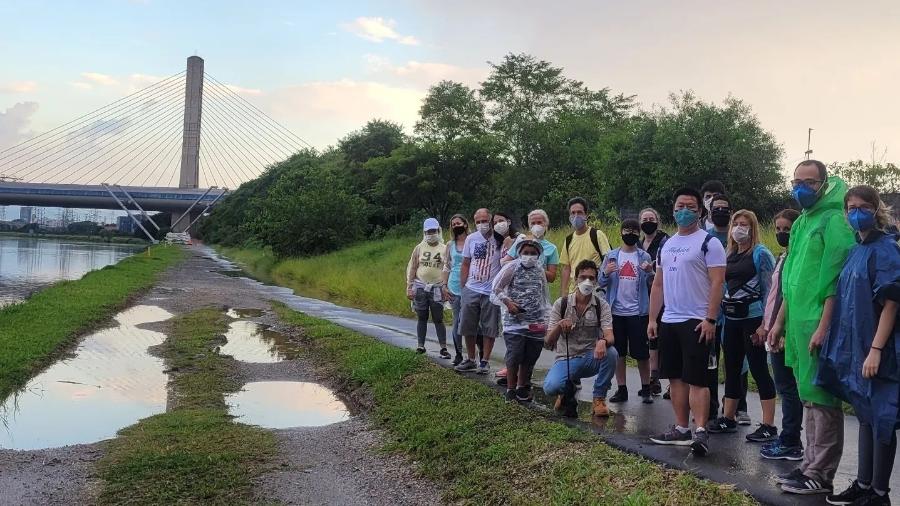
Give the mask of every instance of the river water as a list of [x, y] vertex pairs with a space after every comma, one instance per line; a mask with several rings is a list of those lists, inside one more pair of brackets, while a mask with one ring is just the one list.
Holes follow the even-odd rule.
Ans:
[[23, 299], [33, 292], [57, 281], [78, 279], [88, 272], [113, 264], [139, 251], [141, 247], [132, 245], [81, 242], [41, 238], [9, 237], [0, 236], [0, 307]]

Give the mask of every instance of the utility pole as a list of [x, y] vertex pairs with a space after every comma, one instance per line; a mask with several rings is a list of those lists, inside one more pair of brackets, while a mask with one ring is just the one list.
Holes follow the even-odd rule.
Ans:
[[811, 133], [813, 130], [813, 128], [809, 128], [808, 131], [808, 140], [807, 149], [805, 153], [806, 157], [806, 160], [809, 160], [811, 155], [813, 152], [811, 148]]

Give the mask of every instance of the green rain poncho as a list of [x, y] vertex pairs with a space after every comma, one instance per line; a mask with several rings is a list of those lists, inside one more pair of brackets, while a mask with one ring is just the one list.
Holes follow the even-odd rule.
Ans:
[[823, 312], [824, 303], [827, 298], [835, 295], [837, 280], [850, 250], [855, 244], [855, 237], [844, 216], [843, 200], [848, 188], [842, 179], [829, 176], [827, 186], [818, 201], [811, 208], [804, 210], [792, 227], [789, 251], [782, 275], [782, 288], [786, 305], [785, 326], [785, 364], [793, 369], [801, 400], [831, 407], [840, 407], [840, 400], [813, 384], [818, 365], [818, 354], [811, 355], [808, 349], [810, 339], [818, 326]]

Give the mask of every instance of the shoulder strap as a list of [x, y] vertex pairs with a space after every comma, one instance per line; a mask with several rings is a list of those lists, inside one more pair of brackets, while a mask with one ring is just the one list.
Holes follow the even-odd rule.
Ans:
[[[565, 241], [565, 247], [567, 255], [569, 255], [570, 251], [569, 253], [570, 244], [572, 240], [574, 234], [570, 234], [566, 236]], [[569, 260], [571, 263], [571, 258]]]
[[705, 257], [707, 254], [709, 249], [708, 245], [709, 241], [715, 237], [707, 231], [707, 234], [705, 238], [701, 247], [701, 251]]
[[601, 304], [599, 298], [595, 295], [594, 294], [595, 309], [598, 327], [600, 327], [602, 319], [601, 314]]
[[560, 318], [563, 319], [566, 317], [566, 313], [568, 302], [568, 295], [567, 295], [560, 297], [561, 304], [560, 311]]
[[595, 249], [602, 259], [603, 258], [603, 254], [599, 244], [598, 237], [597, 229], [591, 227], [589, 230], [590, 239]]

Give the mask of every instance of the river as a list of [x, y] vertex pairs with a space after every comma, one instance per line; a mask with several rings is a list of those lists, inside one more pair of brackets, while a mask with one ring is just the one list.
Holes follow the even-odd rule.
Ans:
[[57, 281], [78, 279], [88, 272], [113, 264], [141, 250], [140, 246], [132, 245], [82, 242], [44, 238], [35, 238], [0, 236], [0, 307], [23, 299], [33, 292]]

